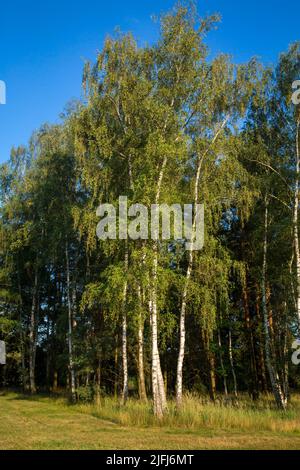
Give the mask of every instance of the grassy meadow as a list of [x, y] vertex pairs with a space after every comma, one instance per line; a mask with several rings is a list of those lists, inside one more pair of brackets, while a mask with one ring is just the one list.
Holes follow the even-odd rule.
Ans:
[[106, 449], [116, 450], [133, 449], [203, 450], [210, 449], [300, 449], [300, 396], [293, 396], [289, 410], [284, 413], [274, 409], [271, 397], [265, 397], [254, 405], [247, 397], [241, 397], [236, 404], [219, 400], [215, 405], [205, 398], [186, 396], [181, 412], [177, 411], [173, 402], [169, 401], [169, 413], [161, 422], [153, 417], [150, 404], [143, 404], [131, 398], [123, 408], [115, 399], [105, 397], [100, 405], [86, 404], [70, 405], [65, 398], [53, 398], [40, 395], [30, 397], [11, 392], [2, 392], [0, 396], [0, 450], [59, 449], [97, 450]]

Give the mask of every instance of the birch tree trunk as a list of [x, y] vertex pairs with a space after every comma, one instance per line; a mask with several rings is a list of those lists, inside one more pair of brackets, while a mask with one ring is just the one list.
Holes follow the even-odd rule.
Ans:
[[[149, 303], [151, 328], [152, 350], [152, 386], [153, 398], [154, 414], [160, 418], [162, 417], [167, 408], [167, 403], [163, 377], [162, 373], [158, 347], [158, 322], [157, 299], [157, 289], [158, 249], [157, 241], [154, 241], [153, 254], [152, 280], [150, 290], [150, 299]], [[167, 161], [167, 157], [164, 158], [160, 171], [157, 186], [155, 203], [159, 205], [161, 186]]]
[[268, 240], [267, 236], [268, 226], [268, 200], [266, 196], [265, 201], [265, 213], [264, 232], [263, 255], [262, 282], [262, 307], [264, 324], [265, 342], [266, 363], [269, 374], [271, 384], [274, 397], [278, 408], [285, 410], [287, 403], [286, 398], [281, 387], [278, 375], [273, 365], [271, 345], [270, 334], [270, 327], [269, 323], [267, 307], [266, 284], [267, 256]]
[[266, 373], [265, 359], [264, 350], [264, 346], [262, 326], [263, 324], [261, 316], [260, 305], [260, 289], [258, 284], [255, 285], [256, 295], [256, 303], [255, 305], [256, 309], [256, 313], [258, 320], [259, 327], [258, 330], [258, 343], [259, 351], [259, 366], [261, 381], [261, 388], [263, 392], [267, 392], [268, 391], [268, 387]]
[[97, 406], [100, 406], [101, 402], [101, 357], [98, 358], [98, 363], [95, 376], [96, 388], [96, 402]]
[[162, 373], [161, 368], [159, 352], [158, 347], [158, 334], [157, 317], [156, 302], [152, 302], [151, 326], [152, 325], [151, 331], [152, 343], [152, 381], [153, 397], [154, 413], [157, 417], [162, 418], [165, 411], [167, 407], [165, 391]]
[[73, 352], [73, 317], [71, 296], [70, 273], [69, 252], [68, 243], [66, 242], [65, 254], [66, 256], [66, 263], [67, 285], [67, 293], [68, 315], [68, 342], [69, 364], [70, 381], [71, 395], [71, 401], [74, 402], [76, 401], [76, 391], [75, 374]]
[[158, 326], [157, 297], [157, 267], [158, 263], [157, 244], [155, 244], [154, 251], [154, 260], [152, 285], [150, 293], [151, 299], [149, 304], [150, 308], [152, 348], [152, 384], [153, 396], [154, 414], [161, 419], [167, 408], [166, 396], [162, 372], [158, 347]]
[[216, 398], [216, 384], [215, 363], [215, 356], [210, 346], [210, 340], [207, 332], [207, 339], [208, 337], [207, 344], [207, 355], [209, 370], [209, 385], [210, 397], [213, 402], [215, 402]]
[[299, 187], [300, 165], [300, 158], [299, 137], [300, 119], [298, 119], [296, 129], [296, 175], [294, 195], [294, 212], [293, 217], [294, 239], [294, 244], [295, 256], [296, 268], [297, 286], [296, 293], [297, 291], [296, 300], [296, 310], [298, 321], [298, 329], [300, 332], [300, 255], [299, 242], [298, 219], [299, 197]]
[[147, 401], [147, 397], [145, 381], [144, 366], [144, 327], [143, 308], [143, 304], [140, 286], [139, 285], [138, 290], [139, 307], [138, 330], [138, 376], [139, 392], [139, 396], [142, 401]]
[[231, 368], [232, 375], [233, 379], [234, 387], [234, 394], [237, 399], [238, 394], [237, 387], [237, 382], [235, 370], [234, 365], [232, 349], [232, 335], [230, 327], [229, 330], [229, 357]]
[[[122, 317], [122, 364], [123, 380], [123, 384], [121, 396], [121, 404], [124, 405], [128, 398], [128, 367], [127, 344], [127, 313], [126, 309], [127, 305], [127, 295], [128, 283], [127, 279], [129, 254], [128, 253], [128, 241], [126, 238], [125, 243], [125, 257], [124, 261], [125, 269], [125, 274], [126, 278], [125, 280], [123, 294]], [[128, 157], [128, 167], [129, 185], [131, 190], [134, 190], [133, 176], [132, 167], [131, 154]], [[127, 135], [126, 118], [123, 127], [124, 133]], [[118, 113], [120, 117], [120, 109]]]
[[[121, 402], [123, 406], [126, 402], [128, 397], [128, 369], [127, 346], [127, 314], [126, 309], [127, 289], [128, 285], [127, 284], [127, 278], [126, 278], [124, 286], [123, 294], [122, 317], [122, 360], [123, 380], [123, 384], [121, 398]], [[127, 276], [128, 266], [128, 244], [126, 239], [125, 244], [125, 275]]]
[[[121, 401], [123, 405], [126, 403], [128, 396], [128, 371], [127, 348], [127, 319], [126, 310], [127, 309], [123, 308], [122, 317], [122, 359], [123, 381], [123, 385], [122, 390]], [[127, 287], [125, 288], [124, 289], [124, 298], [126, 295]]]
[[37, 339], [37, 306], [38, 284], [38, 268], [35, 266], [34, 282], [32, 298], [32, 302], [30, 319], [29, 340], [29, 377], [30, 393], [32, 394], [36, 393], [35, 372], [36, 353]]
[[259, 396], [258, 378], [256, 360], [255, 348], [254, 343], [253, 332], [252, 330], [253, 326], [251, 323], [249, 304], [248, 297], [247, 274], [246, 272], [243, 288], [243, 297], [244, 315], [246, 335], [250, 357], [250, 385], [249, 387], [253, 400], [258, 400]]
[[[185, 321], [188, 289], [193, 265], [193, 259], [194, 253], [193, 249], [194, 243], [194, 234], [196, 225], [196, 215], [194, 216], [192, 227], [192, 237], [188, 260], [188, 265], [186, 273], [184, 288], [182, 296], [179, 325], [179, 349], [177, 366], [176, 387], [176, 402], [178, 407], [180, 407], [182, 403], [183, 389], [183, 366], [185, 351], [185, 339], [186, 335], [185, 328]], [[208, 148], [201, 157], [198, 162], [195, 180], [194, 195], [194, 208], [198, 204], [200, 175], [203, 162], [209, 150], [216, 140], [228, 121], [228, 117], [227, 116], [214, 136]]]
[[221, 338], [220, 329], [218, 329], [218, 343], [219, 349], [220, 363], [222, 372], [224, 389], [225, 396], [229, 395], [228, 394], [227, 381], [226, 376], [226, 372], [224, 367], [222, 349], [222, 345]]
[[283, 337], [283, 345], [282, 349], [283, 353], [283, 359], [282, 357], [283, 367], [282, 377], [283, 389], [284, 397], [285, 397], [287, 402], [288, 402], [290, 397], [289, 384], [289, 361], [288, 334], [288, 319], [287, 304], [285, 301], [284, 306], [284, 322], [282, 335]]
[[27, 382], [25, 362], [26, 360], [25, 353], [26, 355], [25, 346], [25, 342], [22, 318], [23, 316], [22, 311], [23, 309], [22, 292], [20, 280], [20, 272], [18, 268], [18, 280], [19, 302], [19, 310], [20, 332], [20, 340], [21, 362], [21, 366], [22, 388], [24, 393], [27, 389]]
[[115, 399], [117, 399], [119, 391], [119, 336], [118, 331], [115, 336], [115, 340], [114, 359], [114, 367], [115, 371], [114, 386], [114, 395]]

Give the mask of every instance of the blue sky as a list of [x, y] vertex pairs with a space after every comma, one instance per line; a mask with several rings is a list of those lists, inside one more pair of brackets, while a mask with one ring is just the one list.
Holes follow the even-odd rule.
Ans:
[[[44, 122], [57, 122], [59, 114], [70, 99], [81, 97], [81, 80], [83, 63], [87, 59], [94, 59], [107, 33], [112, 33], [116, 25], [124, 31], [132, 31], [141, 42], [152, 42], [157, 36], [157, 25], [151, 21], [151, 15], [160, 13], [172, 7], [175, 2], [168, 0], [135, 0], [103, 2], [99, 0], [72, 1], [66, 0], [55, 0], [33, 1], [16, 0], [0, 3], [0, 80], [5, 80], [7, 87], [7, 105], [0, 105], [0, 161], [7, 161], [12, 145], [27, 144], [30, 133]], [[291, 42], [300, 39], [299, 28], [300, 0], [254, 0], [247, 2], [240, 0], [199, 0], [198, 5], [200, 14], [219, 12], [223, 18], [218, 30], [211, 33], [207, 41], [213, 54], [223, 51], [232, 54], [235, 61], [244, 62], [254, 55], [259, 56], [264, 63], [276, 62], [279, 52], [286, 50]]]

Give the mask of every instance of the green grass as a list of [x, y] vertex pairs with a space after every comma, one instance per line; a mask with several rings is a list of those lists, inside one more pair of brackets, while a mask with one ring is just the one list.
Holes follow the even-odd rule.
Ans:
[[213, 405], [206, 400], [194, 397], [186, 397], [182, 410], [178, 413], [173, 402], [169, 402], [169, 413], [162, 421], [158, 421], [153, 417], [150, 404], [142, 404], [135, 400], [129, 400], [125, 407], [120, 407], [117, 401], [110, 398], [103, 399], [101, 406], [82, 404], [70, 406], [64, 398], [56, 399], [42, 396], [26, 397], [12, 392], [0, 395], [0, 449], [160, 449], [282, 449], [300, 449], [300, 396], [294, 396], [289, 410], [285, 414], [275, 409], [269, 396], [254, 405], [245, 396], [235, 405], [220, 403]]

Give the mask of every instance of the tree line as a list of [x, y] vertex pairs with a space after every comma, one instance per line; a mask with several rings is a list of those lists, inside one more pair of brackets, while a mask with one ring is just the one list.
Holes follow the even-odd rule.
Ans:
[[[300, 107], [292, 102], [293, 84], [300, 76], [300, 42], [292, 44], [274, 67], [265, 67], [255, 58], [244, 64], [234, 64], [230, 55], [220, 54], [211, 58], [205, 38], [221, 19], [216, 15], [200, 18], [193, 4], [181, 4], [160, 18], [160, 35], [154, 44], [141, 47], [132, 34], [119, 33], [107, 38], [94, 63], [86, 63], [83, 72], [83, 99], [68, 104], [58, 125], [45, 124], [33, 134], [28, 145], [13, 148], [9, 161], [0, 166], [0, 248], [0, 338], [7, 343], [7, 363], [1, 372], [3, 385], [18, 387], [30, 392], [68, 390], [71, 400], [100, 400], [106, 394], [115, 395], [124, 405], [129, 395], [152, 401], [154, 413], [160, 418], [168, 409], [167, 397], [174, 397], [179, 408], [186, 392], [207, 393], [214, 402], [221, 393], [230, 400], [237, 400], [239, 393], [248, 392], [255, 401], [262, 393], [271, 392], [278, 407], [286, 410], [293, 389], [299, 386], [297, 366], [291, 363], [291, 347], [300, 330], [300, 251], [299, 247]], [[96, 235], [97, 209], [100, 203], [118, 204], [119, 195], [126, 196], [131, 204], [204, 204], [205, 242], [202, 250], [185, 250], [185, 241], [145, 240], [99, 240]]]

